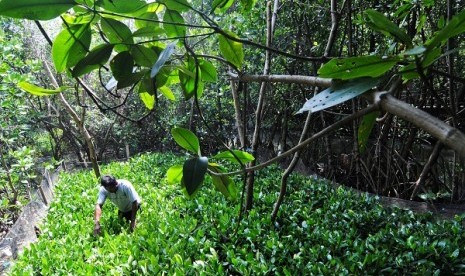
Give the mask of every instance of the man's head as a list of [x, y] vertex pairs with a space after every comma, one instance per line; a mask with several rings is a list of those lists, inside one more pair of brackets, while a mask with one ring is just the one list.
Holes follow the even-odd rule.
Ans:
[[118, 188], [117, 187], [118, 184], [115, 178], [111, 175], [106, 175], [101, 177], [101, 185], [108, 191], [112, 193], [114, 193], [116, 192]]

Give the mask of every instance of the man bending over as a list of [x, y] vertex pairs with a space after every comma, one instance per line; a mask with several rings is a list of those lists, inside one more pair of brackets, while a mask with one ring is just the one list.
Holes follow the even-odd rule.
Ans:
[[140, 207], [141, 199], [131, 183], [127, 180], [121, 179], [116, 180], [112, 175], [106, 175], [101, 178], [101, 187], [98, 194], [97, 203], [95, 207], [94, 223], [95, 221], [94, 235], [99, 235], [101, 231], [100, 223], [99, 223], [102, 212], [102, 208], [107, 198], [118, 207], [118, 215], [120, 218], [124, 218], [130, 222], [130, 230], [133, 231], [136, 224], [136, 214]]

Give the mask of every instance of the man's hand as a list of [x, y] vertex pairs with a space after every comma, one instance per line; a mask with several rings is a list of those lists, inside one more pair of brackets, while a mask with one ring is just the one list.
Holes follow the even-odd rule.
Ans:
[[99, 222], [102, 212], [102, 206], [100, 204], [96, 204], [95, 209], [94, 221], [95, 223], [94, 232], [94, 236], [100, 235], [101, 231], [100, 223]]
[[101, 227], [99, 223], [100, 222], [96, 222], [95, 224], [94, 231], [94, 236], [97, 236], [101, 234]]

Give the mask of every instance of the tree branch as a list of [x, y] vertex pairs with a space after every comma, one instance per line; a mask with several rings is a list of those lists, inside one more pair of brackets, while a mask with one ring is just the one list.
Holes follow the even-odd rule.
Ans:
[[293, 75], [246, 75], [248, 74], [238, 75], [230, 72], [228, 73], [233, 80], [237, 80], [243, 82], [256, 82], [289, 83], [309, 85], [311, 86], [330, 87], [333, 83], [332, 79], [322, 78], [313, 76]]
[[461, 156], [465, 158], [465, 134], [428, 113], [414, 107], [407, 103], [397, 99], [391, 95], [386, 93], [379, 96], [380, 102], [379, 102], [381, 109], [395, 115], [409, 122], [431, 134], [431, 135], [439, 140], [445, 145], [456, 151]]

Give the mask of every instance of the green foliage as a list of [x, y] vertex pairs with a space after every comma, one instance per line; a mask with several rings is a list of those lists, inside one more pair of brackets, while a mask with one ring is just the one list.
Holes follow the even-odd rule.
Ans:
[[[237, 198], [238, 193], [236, 189], [236, 186], [233, 181], [229, 176], [222, 175], [218, 175], [210, 174], [213, 183], [216, 189], [224, 195], [227, 199], [234, 200]], [[225, 172], [223, 168], [217, 164], [213, 163], [209, 163], [208, 165], [208, 169], [213, 172], [217, 174], [221, 174]]]
[[[53, 41], [52, 57], [57, 73], [70, 72], [72, 77], [79, 77], [97, 70], [110, 68], [110, 73], [114, 79], [106, 85], [106, 89], [134, 87], [146, 108], [153, 111], [159, 92], [172, 102], [176, 97], [169, 86], [178, 82], [187, 100], [193, 97], [201, 98], [204, 90], [205, 82], [217, 82], [217, 72], [214, 64], [204, 59], [199, 59], [197, 51], [190, 49], [189, 36], [193, 34], [204, 39], [214, 35], [220, 38], [217, 46], [226, 60], [240, 69], [243, 61], [242, 44], [234, 33], [227, 31], [227, 37], [223, 36], [224, 32], [196, 33], [196, 27], [190, 28], [185, 13], [189, 11], [196, 16], [193, 20], [203, 21], [206, 30], [216, 27], [214, 22], [194, 10], [187, 1], [160, 1], [156, 2], [136, 1], [70, 1], [30, 0], [25, 4], [30, 4], [31, 8], [21, 11], [20, 5], [9, 0], [1, 3], [15, 12], [6, 11], [0, 15], [11, 16], [29, 19], [49, 19], [61, 15], [66, 24]], [[170, 59], [176, 45], [185, 46], [186, 51], [177, 58]], [[57, 5], [39, 18], [35, 11], [41, 8], [50, 8], [52, 4]], [[255, 1], [240, 1], [249, 10]], [[90, 45], [95, 41], [97, 45], [90, 51]], [[72, 7], [73, 13], [63, 13]], [[92, 32], [96, 28], [100, 32]]]
[[52, 56], [54, 63], [57, 72], [63, 72], [67, 69], [75, 65], [82, 59], [86, 56], [87, 52], [89, 49], [91, 41], [91, 30], [89, 24], [82, 24], [80, 25], [74, 25], [62, 30], [57, 36], [53, 44], [52, 51]]
[[76, 64], [72, 71], [72, 77], [79, 77], [96, 69], [99, 68], [107, 62], [112, 52], [114, 45], [110, 44], [103, 44], [97, 46], [90, 51], [87, 55]]
[[162, 3], [167, 6], [168, 9], [174, 10], [176, 11], [183, 12], [187, 11], [191, 7], [187, 1], [188, 0], [177, 0], [173, 1], [167, 0], [161, 0], [160, 3]]
[[189, 100], [193, 97], [197, 98], [201, 98], [203, 93], [204, 87], [202, 82], [200, 82], [201, 77], [201, 73], [200, 69], [197, 65], [197, 61], [191, 58], [186, 63], [184, 68], [180, 68], [179, 74], [179, 78], [180, 82], [184, 95], [185, 100]]
[[[373, 77], [386, 76], [390, 72], [402, 75], [402, 78], [407, 81], [420, 77], [430, 65], [440, 57], [441, 51], [439, 47], [443, 46], [449, 39], [465, 32], [465, 12], [462, 12], [452, 18], [446, 26], [423, 45], [414, 45], [411, 38], [405, 30], [399, 27], [380, 12], [371, 9], [364, 12], [365, 19], [364, 23], [373, 30], [381, 33], [386, 36], [393, 37], [399, 42], [406, 45], [405, 50], [401, 53], [397, 55], [386, 54], [381, 56], [377, 55], [362, 56], [342, 58], [334, 58], [325, 64], [318, 70], [318, 74], [324, 78], [330, 78], [344, 80], [356, 80], [362, 77]], [[309, 100], [299, 112], [306, 111], [315, 111], [307, 107], [308, 103], [319, 102], [320, 110], [333, 106], [334, 100], [329, 98], [325, 99], [319, 95]], [[344, 97], [336, 103], [341, 103], [361, 94], [354, 90], [349, 93], [354, 93], [353, 97]], [[336, 91], [335, 96], [342, 94]]]
[[[275, 167], [258, 173], [256, 208], [239, 222], [237, 216], [238, 208], [210, 190], [187, 202], [175, 186], [165, 184], [163, 177], [170, 163], [182, 161], [178, 156], [153, 154], [138, 156], [125, 163], [113, 163], [103, 167], [101, 171], [115, 174], [119, 178], [126, 178], [132, 182], [142, 198], [142, 208], [138, 216], [138, 223], [134, 233], [128, 233], [128, 224], [117, 219], [116, 208], [110, 204], [105, 205], [101, 222], [103, 235], [96, 238], [92, 236], [93, 222], [93, 210], [98, 189], [98, 181], [87, 171], [72, 174], [62, 173], [56, 189], [56, 194], [38, 241], [25, 250], [13, 265], [10, 275], [34, 275], [69, 274], [92, 275], [96, 274], [115, 275], [175, 275], [271, 275], [361, 275], [397, 274], [420, 275], [435, 273], [446, 275], [465, 273], [465, 230], [462, 224], [463, 216], [450, 220], [435, 220], [430, 214], [420, 215], [394, 208], [382, 208], [376, 198], [354, 192], [341, 187], [335, 188], [328, 182], [291, 174], [289, 196], [283, 207], [277, 222], [271, 223], [269, 216], [277, 196], [278, 184], [281, 172]], [[238, 225], [238, 233], [233, 233]]]
[[234, 0], [214, 0], [212, 4], [212, 12], [223, 13], [231, 7], [234, 2]]
[[449, 38], [456, 36], [465, 32], [465, 11], [462, 11], [451, 19], [445, 27], [443, 28], [435, 35], [429, 40], [424, 44], [430, 49], [435, 48], [445, 44]]
[[55, 145], [54, 146], [54, 142], [51, 138], [48, 133], [44, 132], [35, 132], [33, 138], [34, 142], [34, 146], [38, 152], [38, 155], [43, 156], [51, 156], [52, 154], [53, 148]]
[[[214, 12], [220, 14], [225, 13], [234, 3], [235, 2], [239, 2], [236, 0], [214, 0], [212, 4], [212, 11], [210, 12]], [[257, 0], [240, 0], [241, 7], [242, 7], [245, 12], [249, 12], [255, 5]]]
[[201, 70], [202, 74], [202, 80], [206, 82], [216, 82], [218, 79], [217, 72], [215, 67], [211, 62], [202, 59], [202, 60], [199, 61], [199, 66]]
[[185, 36], [186, 35], [186, 31], [185, 22], [182, 16], [179, 12], [172, 10], [167, 9], [164, 14], [163, 21], [163, 25], [165, 30], [168, 37], [177, 38], [181, 38]]
[[0, 3], [0, 15], [5, 16], [16, 18], [21, 18], [33, 20], [47, 20], [52, 19], [72, 8], [77, 3], [73, 0], [26, 0], [22, 1], [8, 0], [2, 0]]
[[[226, 171], [221, 165], [214, 163], [209, 163], [208, 158], [201, 155], [199, 140], [195, 134], [188, 130], [183, 128], [172, 128], [172, 134], [174, 139], [179, 146], [199, 156], [192, 158], [185, 161], [183, 166], [175, 165], [169, 168], [166, 176], [168, 183], [180, 183], [182, 188], [186, 191], [187, 195], [191, 197], [201, 188], [206, 174], [210, 175], [217, 190], [221, 192], [227, 199], [236, 199], [237, 193], [234, 183], [230, 177], [222, 174]], [[216, 154], [213, 159], [221, 160], [238, 164], [243, 165], [254, 160], [254, 157], [249, 153], [237, 150], [230, 150]]]
[[17, 216], [21, 209], [22, 204], [27, 203], [29, 193], [36, 180], [38, 165], [38, 152], [43, 149], [49, 155], [48, 146], [43, 147], [35, 132], [38, 128], [37, 120], [39, 114], [31, 107], [36, 101], [27, 98], [28, 94], [17, 88], [17, 83], [28, 83], [33, 82], [33, 74], [40, 70], [40, 61], [28, 60], [22, 39], [14, 35], [17, 29], [22, 26], [18, 20], [0, 18], [0, 50], [2, 54], [0, 58], [0, 114], [1, 118], [0, 123], [0, 199], [9, 203], [0, 207], [0, 216], [4, 223], [12, 223], [11, 219]]

